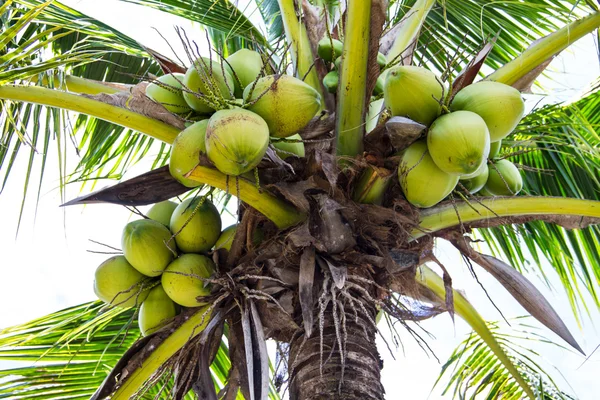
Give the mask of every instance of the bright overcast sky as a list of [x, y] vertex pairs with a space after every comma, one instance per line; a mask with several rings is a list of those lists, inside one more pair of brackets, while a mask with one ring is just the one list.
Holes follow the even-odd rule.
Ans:
[[[93, 240], [119, 247], [121, 230], [131, 216], [124, 208], [108, 205], [94, 205], [64, 209], [57, 207], [62, 202], [58, 192], [58, 161], [55, 148], [51, 145], [39, 205], [35, 216], [35, 189], [38, 182], [29, 183], [33, 191], [28, 199], [19, 235], [15, 238], [28, 152], [20, 154], [7, 186], [0, 196], [0, 209], [4, 210], [0, 241], [3, 250], [2, 275], [0, 282], [0, 328], [23, 322], [59, 309], [95, 299], [92, 287], [94, 269], [108, 256], [86, 252], [103, 249], [88, 240]], [[395, 360], [380, 339], [380, 352], [384, 360], [383, 381], [389, 399], [406, 398], [418, 400], [441, 398], [438, 389], [430, 395], [430, 391], [443, 363], [470, 331], [467, 325], [459, 319], [453, 324], [448, 314], [444, 314], [421, 325], [433, 337], [424, 336], [440, 361], [425, 353], [400, 326], [403, 347], [395, 348], [385, 327], [381, 333], [390, 343]], [[168, 47], [152, 28], [156, 28], [178, 48], [172, 25], [183, 25], [190, 35], [201, 41], [205, 38], [198, 25], [193, 26], [186, 20], [113, 0], [72, 0], [65, 3], [106, 22], [154, 49], [169, 55]], [[595, 44], [591, 36], [552, 63], [554, 82], [544, 81], [554, 94], [547, 101], [568, 100], [580, 93], [599, 73]], [[548, 363], [559, 368], [553, 375], [561, 387], [575, 393], [580, 399], [597, 400], [600, 389], [598, 378], [600, 354], [596, 353], [582, 366], [584, 358], [573, 351], [560, 351], [551, 346], [535, 345], [528, 341], [527, 345], [540, 351]], [[450, 271], [455, 287], [462, 289], [487, 320], [502, 319], [468, 271], [456, 251], [443, 245], [436, 252]], [[530, 279], [540, 288], [563, 318], [584, 350], [589, 354], [600, 342], [600, 335], [591, 321], [600, 321], [600, 313], [591, 306], [591, 317], [583, 319], [581, 327], [575, 322], [566, 297], [561, 290], [553, 292], [545, 288], [536, 274], [529, 274]], [[525, 311], [492, 279], [482, 269], [477, 269], [479, 278], [507, 318], [525, 315]], [[80, 195], [80, 186], [74, 185], [67, 188], [67, 199]], [[68, 172], [77, 163], [75, 152], [69, 147]], [[147, 165], [132, 169], [129, 177], [144, 172]], [[222, 226], [234, 223], [234, 217], [226, 216]], [[563, 344], [556, 336], [542, 329], [543, 334]], [[528, 100], [531, 105], [541, 98], [536, 96]], [[0, 368], [7, 367], [10, 363], [0, 363]], [[91, 189], [83, 188], [84, 194]]]

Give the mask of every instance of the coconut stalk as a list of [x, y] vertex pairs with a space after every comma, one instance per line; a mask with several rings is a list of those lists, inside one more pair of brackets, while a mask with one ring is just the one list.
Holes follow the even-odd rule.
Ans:
[[251, 206], [271, 220], [281, 229], [285, 229], [295, 225], [305, 220], [307, 215], [298, 210], [290, 204], [266, 191], [260, 190], [255, 183], [249, 181], [241, 177], [229, 177], [215, 169], [198, 165], [186, 178], [206, 184], [231, 193], [240, 198], [245, 203]]
[[[111, 86], [102, 82], [84, 78], [78, 77], [71, 75], [66, 75], [64, 81], [65, 81], [66, 89], [70, 92], [87, 94], [92, 95], [96, 95], [101, 93], [114, 94], [119, 92], [122, 90], [114, 86]], [[114, 84], [117, 85], [124, 85], [122, 84]]]
[[363, 139], [365, 128], [366, 103], [368, 99], [366, 95], [367, 87], [367, 72], [369, 49], [371, 4], [371, 0], [349, 0], [347, 12], [346, 33], [344, 42], [338, 90], [336, 118], [336, 150], [338, 156], [346, 156], [353, 157], [363, 152]]
[[[534, 400], [536, 399], [531, 388], [525, 381], [515, 366], [495, 338], [489, 329], [485, 321], [473, 306], [460, 292], [453, 289], [453, 304], [455, 313], [468, 323], [471, 327], [485, 342], [494, 353], [525, 392], [530, 399]], [[416, 282], [432, 291], [439, 299], [440, 303], [444, 304], [444, 300], [446, 297], [446, 291], [443, 279], [426, 265], [423, 265], [417, 268], [417, 273]]]
[[585, 217], [600, 219], [600, 201], [586, 200], [572, 198], [520, 196], [522, 197], [505, 197], [483, 198], [468, 202], [445, 203], [429, 209], [422, 211], [420, 224], [411, 234], [413, 240], [438, 231], [460, 225], [505, 217], [550, 216], [573, 216], [582, 218], [582, 222]]
[[391, 46], [383, 52], [387, 57], [389, 62], [396, 62], [402, 60], [406, 54], [402, 54], [418, 40], [418, 35], [427, 16], [433, 6], [437, 0], [418, 0], [410, 9], [399, 23], [382, 40], [382, 46], [390, 46], [386, 42], [392, 40]]
[[207, 311], [210, 306], [206, 306], [198, 309], [199, 310], [188, 318], [180, 327], [175, 330], [161, 343], [148, 356], [126, 379], [124, 383], [119, 387], [111, 397], [112, 400], [127, 400], [133, 397], [162, 365], [180, 350], [185, 344], [198, 335], [204, 330], [211, 319], [211, 313]]
[[486, 80], [490, 80], [512, 85], [533, 71], [539, 66], [552, 57], [565, 49], [573, 43], [600, 26], [600, 11], [575, 21], [535, 42], [517, 57], [485, 78]]
[[52, 89], [33, 86], [3, 85], [0, 88], [0, 99], [25, 102], [54, 107], [86, 114], [145, 134], [154, 138], [170, 144], [180, 131], [178, 128], [129, 110], [75, 94]]
[[[278, 0], [287, 41], [290, 46], [290, 50], [295, 70], [298, 77], [318, 91], [322, 99], [325, 98], [320, 79], [314, 66], [315, 55], [312, 53], [311, 45], [306, 28], [298, 19], [296, 15], [295, 0]], [[324, 101], [321, 107], [325, 106]]]
[[360, 203], [381, 205], [392, 178], [394, 174], [386, 169], [370, 166], [363, 171], [354, 189], [353, 200]]

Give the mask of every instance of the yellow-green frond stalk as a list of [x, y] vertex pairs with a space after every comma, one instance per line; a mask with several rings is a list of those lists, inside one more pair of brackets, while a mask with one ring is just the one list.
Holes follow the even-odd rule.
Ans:
[[536, 42], [526, 49], [522, 54], [484, 79], [512, 85], [551, 57], [557, 54], [569, 46], [573, 43], [600, 26], [600, 12], [598, 12], [573, 22]]
[[338, 95], [336, 131], [337, 144], [336, 149], [338, 156], [354, 156], [361, 153], [363, 149], [363, 138], [365, 130], [365, 106], [368, 99], [366, 95], [371, 6], [371, 0], [350, 0], [348, 6], [345, 38], [343, 52], [343, 60], [340, 71], [340, 78]]
[[483, 198], [476, 202], [461, 202], [453, 204], [446, 203], [422, 212], [419, 227], [412, 232], [412, 238], [417, 239], [430, 233], [461, 224], [467, 224], [472, 222], [504, 217], [556, 215], [570, 215], [583, 217], [600, 218], [600, 201], [584, 200], [572, 198], [552, 197], [540, 197], [505, 197]]
[[[297, 77], [301, 79], [304, 78], [304, 82], [308, 84], [320, 93], [322, 99], [324, 94], [322, 88], [321, 83], [316, 70], [313, 66], [316, 55], [313, 54], [307, 32], [304, 24], [299, 21], [296, 15], [296, 11], [294, 5], [294, 0], [278, 0], [284, 27], [288, 44], [289, 44], [295, 71], [297, 71]], [[324, 103], [320, 106], [323, 107]]]
[[[472, 305], [460, 292], [453, 290], [454, 307], [454, 311], [471, 326], [472, 329], [481, 337], [523, 389], [530, 399], [535, 400], [533, 392], [497, 341], [489, 329], [485, 321]], [[443, 279], [427, 266], [422, 264], [417, 270], [417, 282], [423, 286], [431, 290], [440, 300], [443, 303], [446, 296], [446, 291]]]

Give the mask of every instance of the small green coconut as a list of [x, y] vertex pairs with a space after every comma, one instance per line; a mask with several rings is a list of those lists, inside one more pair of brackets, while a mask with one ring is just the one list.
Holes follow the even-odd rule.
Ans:
[[183, 254], [168, 266], [161, 278], [162, 287], [171, 300], [182, 306], [189, 307], [197, 307], [206, 304], [197, 298], [207, 296], [210, 294], [210, 285], [199, 278], [210, 278], [215, 271], [215, 265], [208, 257], [197, 254]]
[[472, 194], [479, 192], [485, 185], [488, 179], [489, 173], [489, 168], [487, 164], [488, 163], [484, 163], [481, 168], [477, 171], [475, 175], [471, 177], [461, 177], [459, 182], [462, 186]]
[[184, 74], [178, 73], [173, 73], [161, 76], [154, 82], [150, 83], [146, 88], [146, 95], [153, 100], [161, 104], [169, 111], [173, 113], [180, 114], [188, 113], [192, 110], [183, 97], [182, 84], [185, 78]]
[[429, 154], [425, 141], [419, 140], [411, 145], [401, 153], [401, 160], [398, 169], [398, 176], [400, 185], [407, 200], [412, 204], [418, 207], [425, 208], [431, 207], [438, 203], [451, 193], [460, 178], [456, 175], [450, 175], [438, 168]]
[[221, 110], [214, 113], [209, 120], [206, 135], [206, 150], [209, 159], [220, 171], [228, 175], [237, 176], [254, 169], [260, 162], [265, 154], [269, 143], [269, 128], [266, 122], [259, 115], [247, 110], [238, 108], [229, 110]]
[[161, 285], [158, 285], [149, 292], [148, 296], [142, 304], [139, 311], [138, 322], [140, 330], [143, 336], [150, 335], [166, 325], [177, 315], [177, 306], [166, 293]]
[[290, 156], [296, 156], [302, 159], [305, 155], [305, 148], [302, 137], [298, 134], [296, 134], [284, 139], [276, 139], [272, 144], [278, 156], [282, 159], [284, 159]]
[[[241, 98], [245, 87], [254, 82], [260, 74], [263, 68], [263, 61], [259, 52], [243, 48], [226, 58], [226, 64], [228, 72], [234, 77], [235, 87], [235, 98]], [[236, 76], [239, 80], [239, 84], [235, 78]]]
[[250, 84], [244, 91], [244, 97], [251, 105], [247, 108], [262, 117], [266, 122], [269, 128], [270, 135], [279, 138], [291, 136], [305, 127], [321, 108], [321, 97], [315, 89], [301, 80], [288, 75], [276, 76], [272, 75], [259, 79], [253, 91]]
[[412, 120], [428, 126], [438, 117], [441, 109], [439, 102], [442, 96], [443, 90], [442, 84], [438, 81], [434, 73], [424, 68], [412, 66], [400, 66], [390, 69], [388, 72], [384, 87], [384, 92], [385, 104], [390, 110], [393, 116], [398, 116], [410, 118]]
[[385, 81], [383, 73], [382, 75], [380, 75], [376, 81], [376, 84], [373, 90], [373, 96], [378, 96], [384, 93], [384, 87]]
[[175, 235], [175, 240], [178, 248], [186, 253], [197, 253], [209, 251], [213, 246], [219, 237], [221, 230], [221, 221], [219, 213], [215, 206], [208, 199], [198, 197], [187, 199], [180, 203], [173, 213], [170, 224], [171, 232]]
[[197, 112], [203, 114], [207, 114], [214, 111], [213, 106], [205, 101], [205, 98], [213, 102], [225, 99], [229, 99], [233, 98], [234, 84], [234, 80], [221, 63], [206, 57], [201, 57], [188, 69], [185, 75], [184, 82], [185, 87], [193, 93], [184, 91], [183, 95], [185, 100], [192, 109]]
[[333, 70], [333, 71], [328, 72], [323, 79], [323, 84], [329, 93], [336, 93], [337, 91], [338, 86], [339, 82], [339, 74], [337, 71]]
[[134, 268], [126, 259], [124, 256], [116, 256], [110, 258], [102, 263], [95, 271], [94, 284], [94, 291], [98, 298], [108, 304], [126, 308], [133, 307], [142, 303], [148, 295], [148, 290], [144, 290], [144, 281], [147, 277]]
[[342, 61], [342, 57], [341, 56], [335, 59], [334, 66], [337, 71], [339, 71], [341, 66]]
[[174, 257], [175, 245], [171, 238], [171, 232], [162, 223], [149, 219], [143, 219], [130, 222], [124, 228], [121, 242], [124, 255], [128, 262], [136, 269], [143, 274], [150, 277], [159, 276]]
[[325, 37], [319, 41], [317, 47], [317, 52], [320, 58], [326, 61], [332, 62], [334, 60], [338, 57], [342, 55], [343, 49], [343, 43], [339, 40], [328, 37]]
[[493, 159], [497, 157], [500, 151], [502, 144], [502, 140], [498, 140], [500, 141], [492, 142], [490, 145], [490, 153], [488, 157], [491, 159]]
[[206, 149], [205, 138], [208, 125], [208, 118], [194, 123], [178, 134], [172, 145], [169, 167], [169, 171], [172, 176], [185, 186], [191, 188], [203, 185], [184, 176], [198, 165], [200, 158], [200, 154], [206, 154]]
[[463, 110], [474, 112], [482, 117], [485, 121], [490, 133], [490, 141], [495, 142], [501, 140], [513, 131], [520, 121], [524, 114], [525, 108], [524, 102], [519, 91], [512, 87], [501, 83], [490, 81], [481, 81], [474, 84], [468, 85], [457, 93], [450, 106], [452, 111]]
[[517, 167], [510, 161], [503, 159], [494, 162], [492, 166], [489, 167], [489, 176], [485, 186], [485, 189], [490, 193], [497, 196], [512, 196], [518, 194], [521, 190], [523, 186], [523, 182], [522, 177]]
[[[229, 251], [231, 248], [238, 225], [237, 223], [226, 228], [222, 231], [220, 236], [214, 246], [214, 250], [225, 249]], [[252, 240], [253, 246], [258, 246], [262, 241], [264, 237], [264, 233], [262, 229], [256, 228], [253, 234]]]
[[387, 58], [383, 53], [379, 52], [378, 53], [377, 58], [377, 62], [381, 70], [382, 69], [387, 65]]
[[475, 173], [487, 159], [490, 151], [490, 142], [488, 129], [483, 119], [475, 113], [466, 111], [458, 111], [438, 117], [430, 127], [427, 138], [427, 147], [432, 158], [438, 167], [446, 173], [457, 175], [465, 175]]
[[170, 201], [164, 201], [155, 204], [150, 208], [146, 214], [148, 218], [156, 221], [168, 227], [170, 223], [171, 216], [173, 212], [177, 206], [177, 203]]

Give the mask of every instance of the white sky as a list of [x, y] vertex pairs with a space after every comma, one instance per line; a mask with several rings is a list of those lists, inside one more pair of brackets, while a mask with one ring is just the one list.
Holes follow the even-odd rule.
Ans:
[[[108, 256], [90, 253], [85, 250], [103, 250], [99, 246], [92, 244], [89, 239], [119, 247], [121, 230], [131, 216], [124, 208], [108, 205], [95, 205], [62, 209], [57, 206], [62, 202], [57, 190], [58, 176], [56, 150], [51, 146], [37, 216], [33, 215], [35, 208], [35, 194], [29, 196], [19, 236], [15, 236], [27, 158], [25, 152], [19, 156], [8, 185], [0, 196], [3, 223], [0, 238], [3, 260], [0, 264], [2, 275], [0, 282], [0, 328], [24, 322], [62, 308], [93, 300], [92, 282], [95, 268]], [[165, 36], [173, 37], [173, 24], [185, 26], [189, 34], [203, 39], [204, 35], [186, 20], [113, 0], [73, 0], [64, 2], [112, 25], [147, 45], [165, 54], [169, 53], [167, 46], [151, 27], [157, 27]], [[394, 351], [395, 361], [382, 342], [379, 350], [384, 360], [383, 379], [388, 398], [431, 399], [441, 398], [439, 390], [429, 393], [442, 365], [426, 355], [400, 327], [404, 347]], [[554, 83], [544, 79], [545, 86], [552, 89], [553, 95], [547, 101], [567, 100], [578, 94], [588, 83], [599, 76], [598, 61], [592, 37], [588, 37], [552, 63]], [[581, 399], [596, 400], [600, 391], [598, 377], [600, 353], [596, 353], [582, 367], [583, 357], [573, 351], [562, 351], [550, 346], [527, 343], [541, 352], [549, 363], [559, 368], [555, 375], [559, 386], [573, 392]], [[592, 321], [600, 321], [600, 313], [592, 307], [589, 318], [584, 318], [581, 327], [576, 324], [565, 295], [561, 290], [552, 292], [545, 287], [534, 272], [528, 275], [547, 297], [565, 321], [584, 350], [589, 354], [600, 342], [600, 333]], [[448, 245], [437, 248], [438, 256], [450, 271], [455, 287], [463, 289], [485, 318], [496, 321], [501, 318], [470, 274], [456, 251]], [[447, 314], [421, 324], [423, 328], [435, 336], [427, 340], [442, 364], [471, 330], [458, 318], [454, 325]], [[508, 318], [527, 314], [498, 284], [478, 267], [478, 276]], [[80, 195], [78, 186], [67, 187], [67, 199]], [[134, 176], [147, 170], [143, 166], [133, 169], [128, 176]], [[76, 155], [71, 150], [68, 166], [73, 167], [76, 162]], [[547, 330], [541, 330], [543, 334], [559, 342], [558, 338]], [[226, 217], [223, 227], [233, 222], [233, 217]], [[384, 328], [382, 333], [389, 341], [390, 335]], [[555, 277], [551, 277], [556, 287], [561, 287]], [[35, 180], [29, 187], [36, 188]], [[530, 99], [531, 104], [540, 98]]]

